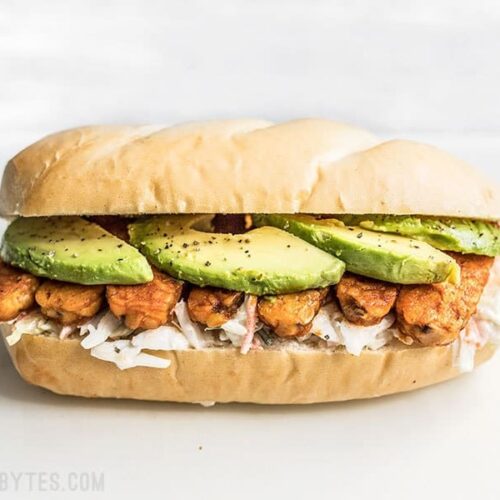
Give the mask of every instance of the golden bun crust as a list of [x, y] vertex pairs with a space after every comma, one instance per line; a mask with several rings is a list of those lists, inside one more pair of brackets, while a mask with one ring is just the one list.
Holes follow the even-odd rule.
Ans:
[[117, 126], [94, 126], [65, 131], [47, 137], [23, 150], [7, 164], [0, 192], [0, 214], [4, 216], [41, 216], [83, 214], [200, 213], [366, 213], [421, 214], [492, 219], [500, 219], [500, 193], [497, 187], [464, 162], [431, 146], [403, 140], [381, 141], [365, 130], [327, 120], [305, 119], [274, 125], [266, 121], [250, 120], [219, 121], [187, 124], [174, 127], [150, 126], [133, 127]]
[[[380, 396], [416, 389], [455, 377], [460, 373], [452, 365], [451, 347], [430, 347], [412, 348], [396, 342], [378, 351], [365, 351], [358, 357], [340, 351], [314, 350], [303, 351], [277, 350], [252, 351], [246, 355], [241, 355], [236, 348], [178, 351], [155, 353], [171, 360], [171, 366], [165, 369], [145, 368], [134, 368], [122, 371], [113, 364], [95, 359], [81, 347], [77, 339], [65, 340], [39, 335], [24, 335], [18, 343], [8, 348], [12, 359], [20, 375], [28, 382], [60, 394], [88, 397], [116, 398], [184, 402], [247, 402], [265, 404], [300, 404], [339, 401]], [[489, 343], [476, 353], [476, 366], [490, 358], [496, 349]]]

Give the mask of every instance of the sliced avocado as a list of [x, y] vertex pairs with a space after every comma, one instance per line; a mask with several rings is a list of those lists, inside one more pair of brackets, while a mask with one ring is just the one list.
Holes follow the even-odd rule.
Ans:
[[345, 266], [340, 260], [285, 232], [273, 227], [265, 227], [253, 230], [243, 234], [225, 234], [205, 232], [210, 226], [213, 216], [201, 215], [181, 215], [179, 216], [156, 216], [131, 224], [129, 228], [131, 243], [142, 251], [154, 265], [175, 277], [202, 286], [208, 285], [260, 295], [286, 293], [327, 286], [338, 282], [343, 274]]
[[423, 242], [399, 236], [381, 234], [357, 227], [349, 227], [335, 219], [321, 219], [305, 215], [276, 215], [254, 215], [254, 222], [257, 226], [270, 225], [281, 228], [336, 256], [345, 262], [347, 270], [356, 274], [394, 283], [409, 284], [442, 282], [447, 279], [456, 283], [460, 278], [460, 267], [453, 258]]
[[379, 215], [342, 215], [334, 217], [349, 225], [358, 225], [364, 228], [379, 232], [399, 234], [426, 242], [438, 249], [483, 255], [494, 257], [500, 255], [500, 227], [496, 223], [478, 220], [411, 216]]
[[46, 217], [18, 218], [11, 223], [5, 232], [1, 250], [1, 257], [5, 261], [30, 272], [35, 275], [63, 281], [89, 285], [102, 284], [137, 284], [151, 281], [153, 277], [151, 268], [144, 256], [136, 249], [95, 224], [75, 216], [67, 217]]

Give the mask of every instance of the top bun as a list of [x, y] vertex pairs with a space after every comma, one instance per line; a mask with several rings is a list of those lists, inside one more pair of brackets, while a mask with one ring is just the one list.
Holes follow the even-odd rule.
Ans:
[[365, 130], [327, 120], [303, 119], [276, 125], [265, 121], [250, 120], [218, 121], [186, 124], [174, 127], [152, 126], [92, 126], [65, 131], [49, 136], [30, 146], [7, 163], [0, 191], [0, 214], [4, 216], [29, 216], [166, 213], [310, 213], [326, 214], [349, 213], [413, 214], [492, 219], [500, 219], [500, 193], [497, 187], [464, 162], [431, 146], [404, 140], [381, 141]]

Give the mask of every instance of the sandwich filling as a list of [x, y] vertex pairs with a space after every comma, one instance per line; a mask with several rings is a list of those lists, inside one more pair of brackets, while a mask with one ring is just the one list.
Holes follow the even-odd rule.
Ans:
[[170, 363], [159, 351], [237, 347], [243, 355], [253, 350], [272, 349], [302, 350], [341, 349], [357, 357], [365, 349], [376, 350], [395, 342], [415, 347], [451, 345], [456, 365], [464, 372], [473, 369], [475, 350], [500, 337], [500, 261], [499, 227], [495, 222], [446, 220], [419, 217], [258, 215], [252, 216], [195, 215], [128, 218], [111, 216], [87, 218], [71, 217], [19, 218], [10, 225], [3, 239], [0, 269], [0, 321], [9, 324], [7, 342], [12, 346], [25, 335], [50, 335], [64, 340], [75, 339], [94, 357], [125, 369], [140, 366], [167, 369]]

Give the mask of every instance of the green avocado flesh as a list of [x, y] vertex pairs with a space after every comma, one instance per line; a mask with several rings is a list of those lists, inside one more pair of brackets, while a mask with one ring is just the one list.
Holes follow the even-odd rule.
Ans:
[[1, 257], [4, 261], [30, 272], [35, 275], [57, 280], [88, 285], [105, 284], [139, 284], [153, 280], [152, 270], [144, 256], [133, 247], [103, 229], [99, 226], [79, 217], [69, 216], [67, 217], [46, 217], [18, 218], [10, 224], [5, 233], [1, 249]]
[[497, 223], [476, 220], [445, 218], [438, 219], [431, 217], [380, 215], [343, 215], [334, 217], [349, 225], [357, 225], [373, 231], [398, 234], [423, 241], [439, 249], [466, 253], [470, 253], [494, 257], [500, 255], [500, 228]]
[[210, 226], [212, 216], [202, 215], [182, 215], [180, 216], [159, 216], [148, 218], [130, 225], [129, 230], [132, 244], [141, 250], [154, 265], [175, 277], [200, 286], [207, 285], [245, 292], [257, 295], [289, 293], [314, 288], [324, 287], [337, 283], [343, 274], [345, 266], [343, 262], [284, 231], [273, 227], [264, 227], [241, 234], [224, 234], [205, 232]]
[[453, 258], [423, 242], [399, 236], [381, 234], [357, 227], [348, 227], [336, 219], [319, 219], [305, 215], [257, 215], [252, 218], [257, 226], [271, 225], [285, 230], [334, 255], [346, 263], [346, 269], [353, 273], [389, 282], [404, 284], [412, 284], [442, 282], [448, 279], [453, 282], [458, 282], [460, 278], [460, 267]]

